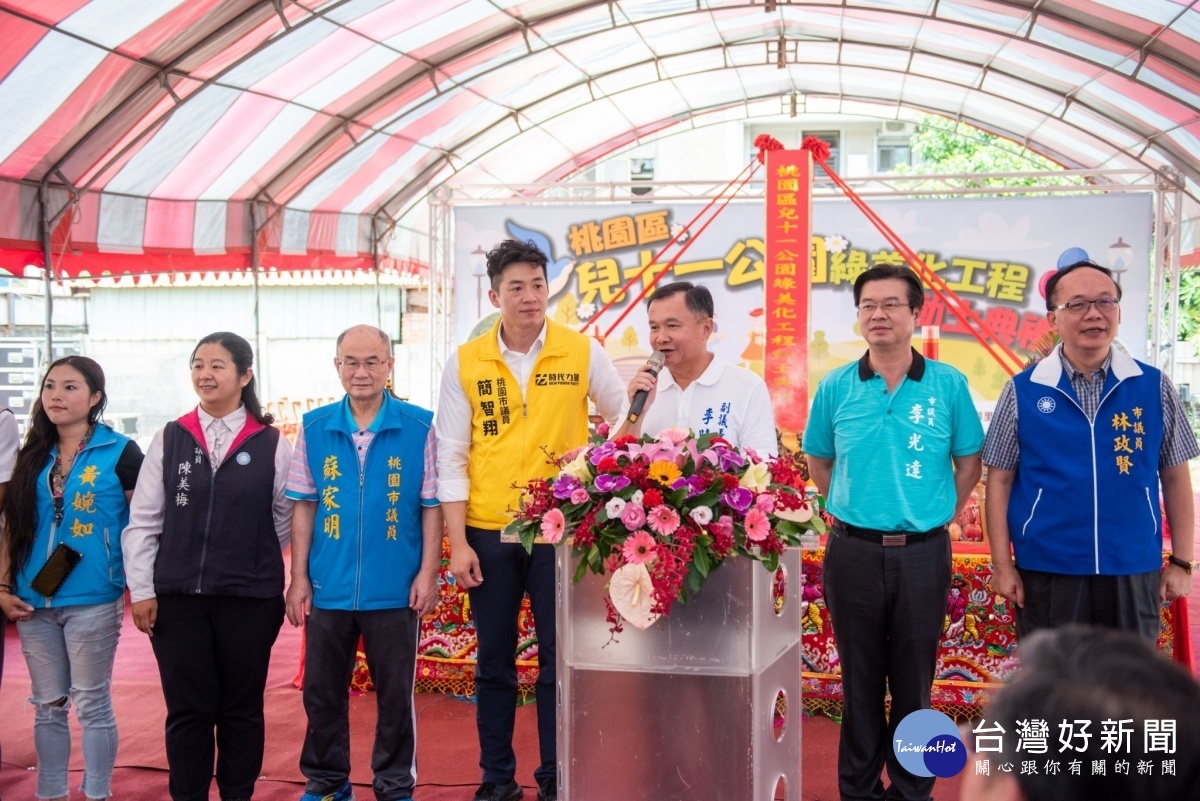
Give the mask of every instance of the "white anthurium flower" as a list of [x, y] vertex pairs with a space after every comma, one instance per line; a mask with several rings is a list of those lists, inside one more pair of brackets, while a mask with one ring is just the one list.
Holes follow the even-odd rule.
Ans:
[[640, 630], [644, 630], [657, 621], [660, 615], [652, 610], [654, 603], [652, 592], [653, 586], [649, 572], [644, 564], [625, 564], [613, 573], [609, 583], [610, 598], [616, 611], [628, 622]]
[[805, 523], [812, 519], [814, 512], [811, 504], [807, 504], [795, 510], [785, 510], [777, 507], [773, 512], [774, 516], [782, 520], [797, 523]]
[[765, 462], [759, 462], [750, 465], [739, 481], [741, 486], [754, 492], [761, 492], [767, 490], [770, 486], [771, 477], [769, 465]]
[[584, 485], [590, 483], [593, 477], [592, 469], [587, 457], [586, 449], [578, 454], [574, 460], [561, 469], [561, 473], [575, 477]]

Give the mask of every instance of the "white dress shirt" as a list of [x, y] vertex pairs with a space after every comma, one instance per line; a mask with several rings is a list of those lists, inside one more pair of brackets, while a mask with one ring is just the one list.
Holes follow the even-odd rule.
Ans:
[[6, 483], [11, 479], [20, 445], [19, 428], [13, 413], [7, 409], [0, 409], [0, 483]]
[[[714, 357], [704, 372], [685, 389], [679, 387], [668, 368], [664, 367], [659, 373], [655, 398], [642, 417], [642, 434], [654, 436], [664, 429], [674, 427], [688, 428], [698, 434], [709, 433], [719, 434], [740, 450], [752, 449], [761, 457], [777, 455], [777, 443], [773, 411], [766, 383], [756, 373]], [[627, 399], [622, 409], [622, 420], [627, 416], [629, 403]]]
[[[154, 436], [142, 464], [130, 506], [130, 520], [121, 537], [127, 585], [133, 602], [154, 598], [154, 566], [164, 521], [166, 501], [163, 480], [163, 429], [159, 429]], [[290, 541], [293, 501], [284, 497], [292, 451], [291, 443], [281, 434], [275, 452], [272, 512], [277, 536], [282, 550]], [[228, 447], [238, 436], [246, 422], [247, 413], [244, 405], [223, 418], [214, 418], [201, 408], [197, 408], [201, 429], [205, 432], [206, 449], [213, 460], [214, 446], [213, 420], [227, 428], [218, 456], [222, 460]]]
[[[438, 500], [443, 503], [468, 500], [470, 486], [467, 471], [470, 446], [472, 410], [460, 381], [457, 349], [448, 360], [442, 376], [436, 414], [438, 487]], [[611, 424], [615, 422], [625, 397], [625, 386], [602, 346], [594, 339], [590, 339], [588, 383], [588, 396], [595, 404], [600, 415]], [[510, 350], [497, 328], [498, 342], [502, 358], [518, 381], [523, 399], [533, 369], [545, 341], [547, 327], [544, 323], [541, 331], [527, 353]]]

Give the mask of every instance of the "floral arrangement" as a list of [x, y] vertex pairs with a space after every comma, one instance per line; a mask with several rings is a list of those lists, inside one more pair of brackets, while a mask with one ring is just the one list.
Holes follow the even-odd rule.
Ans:
[[806, 496], [807, 470], [801, 458], [788, 454], [763, 460], [751, 451], [743, 454], [718, 435], [696, 436], [685, 428], [670, 428], [655, 436], [624, 436], [611, 441], [599, 441], [553, 460], [560, 473], [525, 484], [516, 516], [504, 534], [517, 536], [528, 550], [537, 540], [557, 545], [569, 543], [578, 562], [573, 579], [578, 583], [588, 571], [609, 576], [608, 619], [615, 634], [622, 630], [622, 618], [643, 630], [670, 611], [674, 601], [684, 602], [727, 557], [742, 556], [758, 560], [770, 571], [775, 571], [785, 548], [798, 545], [803, 532], [823, 532], [826, 526]]

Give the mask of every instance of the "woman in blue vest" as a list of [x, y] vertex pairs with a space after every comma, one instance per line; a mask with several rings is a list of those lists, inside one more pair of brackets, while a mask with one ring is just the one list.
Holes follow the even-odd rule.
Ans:
[[93, 359], [69, 355], [51, 364], [42, 382], [42, 390], [31, 411], [29, 429], [3, 500], [5, 527], [0, 548], [0, 605], [9, 620], [16, 621], [31, 680], [31, 701], [35, 708], [34, 739], [38, 762], [37, 797], [65, 801], [68, 796], [68, 766], [71, 744], [67, 712], [73, 702], [81, 726], [84, 767], [82, 789], [88, 799], [108, 798], [119, 738], [111, 701], [111, 677], [124, 609], [124, 578], [119, 535], [129, 516], [129, 501], [143, 457], [137, 444], [98, 421], [107, 403], [103, 370]]
[[172, 801], [207, 801], [215, 767], [218, 790], [225, 801], [251, 798], [262, 763], [264, 744], [263, 699], [270, 653], [282, 623], [284, 570], [281, 551], [290, 538], [291, 502], [283, 497], [292, 448], [262, 409], [256, 394], [252, 350], [246, 339], [225, 331], [204, 336], [191, 355], [191, 379], [200, 405], [156, 433], [148, 450], [122, 540], [135, 626], [151, 637], [167, 708], [166, 743]]

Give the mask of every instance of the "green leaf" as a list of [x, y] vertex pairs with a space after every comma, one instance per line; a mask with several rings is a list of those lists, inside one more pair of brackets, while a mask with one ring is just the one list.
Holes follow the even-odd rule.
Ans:
[[537, 534], [533, 526], [528, 526], [520, 529], [518, 533], [521, 543], [527, 552], [531, 554]]
[[587, 559], [581, 559], [578, 564], [574, 572], [573, 581], [575, 583], [579, 583], [582, 579], [586, 572], [589, 564]]
[[706, 549], [698, 547], [693, 551], [693, 564], [696, 570], [701, 576], [707, 578], [709, 571], [709, 561]]

